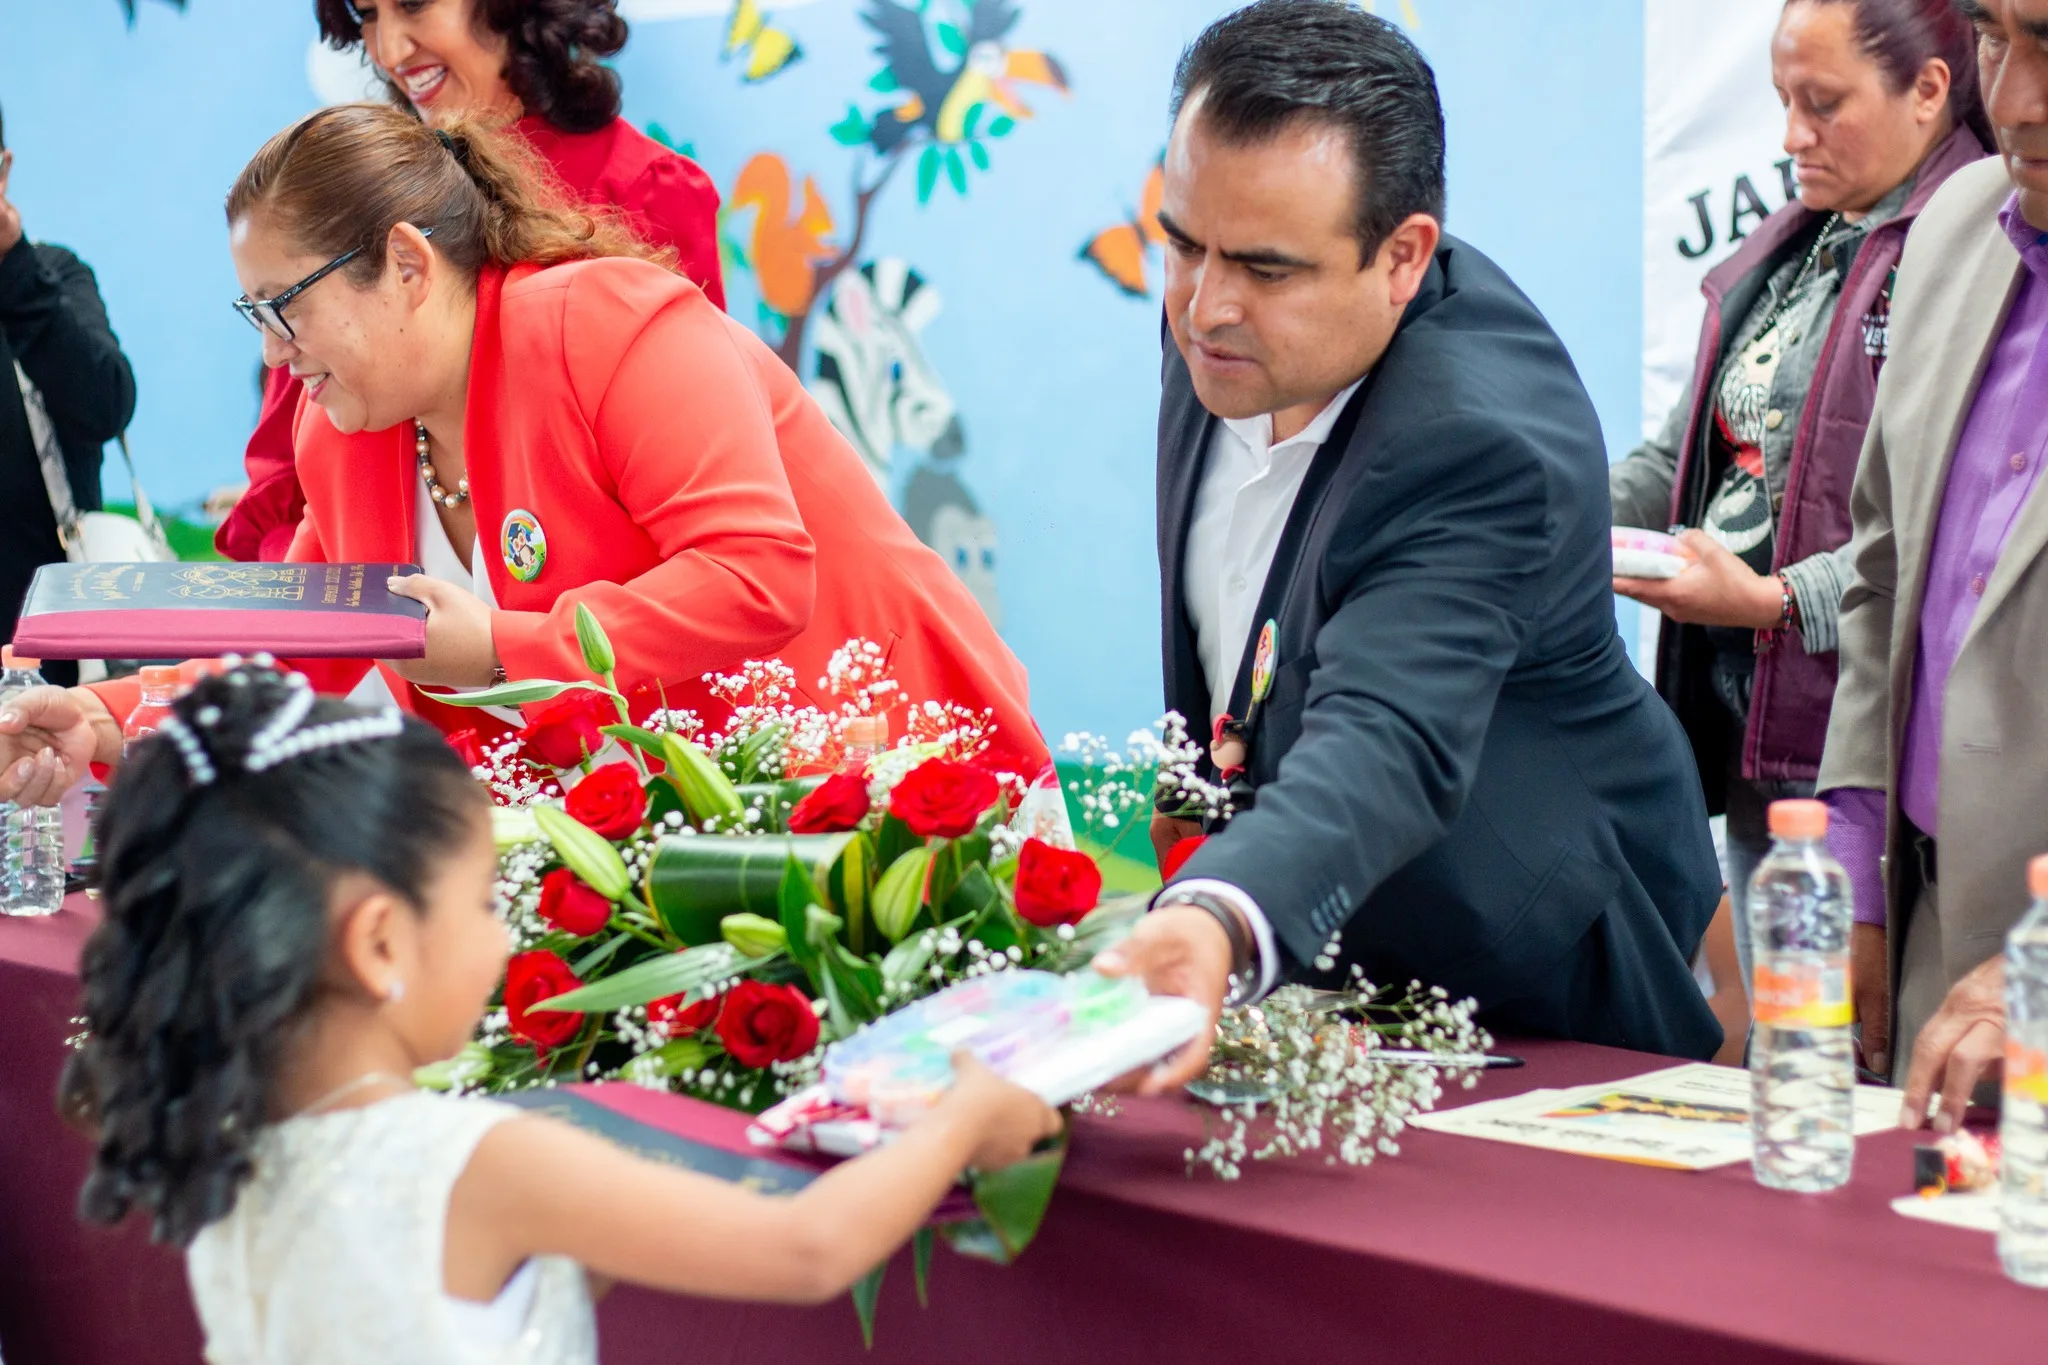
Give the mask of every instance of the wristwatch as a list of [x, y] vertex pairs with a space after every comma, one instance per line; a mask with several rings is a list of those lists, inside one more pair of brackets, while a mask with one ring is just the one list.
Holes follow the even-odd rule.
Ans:
[[1161, 892], [1150, 908], [1155, 911], [1175, 906], [1184, 906], [1200, 910], [1211, 916], [1225, 932], [1231, 951], [1231, 966], [1223, 1005], [1228, 1009], [1247, 1002], [1260, 979], [1257, 945], [1254, 935], [1242, 912], [1223, 898], [1202, 890], [1185, 890], [1170, 886]]

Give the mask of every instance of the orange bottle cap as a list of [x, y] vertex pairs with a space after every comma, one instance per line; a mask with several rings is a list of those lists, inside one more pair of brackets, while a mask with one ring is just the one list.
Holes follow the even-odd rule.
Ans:
[[874, 715], [863, 715], [849, 718], [842, 727], [842, 739], [846, 744], [871, 746], [878, 749], [886, 746], [888, 739], [888, 722], [886, 716]]
[[2035, 899], [2048, 899], [2048, 853], [2034, 857], [2030, 862], [2028, 868], [2028, 878], [2030, 893]]
[[179, 668], [175, 666], [152, 665], [143, 667], [140, 671], [140, 679], [144, 686], [179, 686], [182, 682], [182, 676]]
[[1826, 835], [1828, 827], [1828, 809], [1824, 802], [1816, 800], [1781, 800], [1770, 804], [1768, 815], [1768, 830], [1774, 838], [1817, 839]]
[[39, 669], [42, 661], [37, 658], [20, 655], [10, 646], [0, 646], [0, 668], [32, 670]]

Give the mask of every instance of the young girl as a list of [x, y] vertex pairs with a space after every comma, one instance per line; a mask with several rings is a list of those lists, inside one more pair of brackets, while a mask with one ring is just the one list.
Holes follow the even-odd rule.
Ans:
[[84, 1216], [112, 1223], [141, 1208], [161, 1240], [188, 1247], [188, 1268], [213, 1365], [595, 1360], [592, 1296], [584, 1273], [708, 1296], [809, 1303], [839, 1295], [911, 1234], [965, 1169], [1014, 1162], [1057, 1125], [1050, 1109], [962, 1056], [957, 1084], [929, 1116], [886, 1149], [836, 1168], [793, 1197], [775, 1198], [632, 1156], [571, 1126], [490, 1101], [415, 1091], [413, 1069], [456, 1053], [471, 1036], [501, 975], [509, 943], [494, 908], [494, 855], [485, 796], [436, 731], [416, 720], [316, 699], [302, 677], [240, 663], [199, 683], [121, 769], [100, 824], [105, 920], [83, 955], [84, 1013], [90, 1033], [62, 1079], [61, 1103], [96, 1134], [98, 1151], [80, 1200]]

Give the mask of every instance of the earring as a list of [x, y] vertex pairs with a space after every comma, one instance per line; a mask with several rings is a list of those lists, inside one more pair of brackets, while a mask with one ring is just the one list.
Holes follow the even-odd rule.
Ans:
[[403, 980], [394, 980], [387, 989], [386, 998], [388, 1003], [396, 1004], [403, 1000], [405, 993], [405, 986]]

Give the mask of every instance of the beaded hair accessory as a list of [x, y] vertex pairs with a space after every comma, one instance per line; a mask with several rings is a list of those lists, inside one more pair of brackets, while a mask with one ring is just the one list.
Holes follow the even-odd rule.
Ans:
[[[301, 728], [316, 699], [312, 687], [303, 675], [290, 674], [285, 677], [289, 695], [252, 738], [240, 767], [248, 773], [260, 773], [287, 761], [327, 748], [398, 736], [403, 731], [403, 715], [396, 708]], [[198, 733], [176, 714], [166, 717], [158, 729], [176, 746], [194, 786], [207, 786], [218, 780], [219, 773]], [[227, 683], [245, 687], [252, 676], [238, 656], [225, 657]], [[200, 730], [209, 729], [221, 719], [220, 709], [211, 705], [200, 708], [193, 717]], [[274, 668], [274, 660], [266, 654], [257, 654], [250, 662], [258, 669]]]

